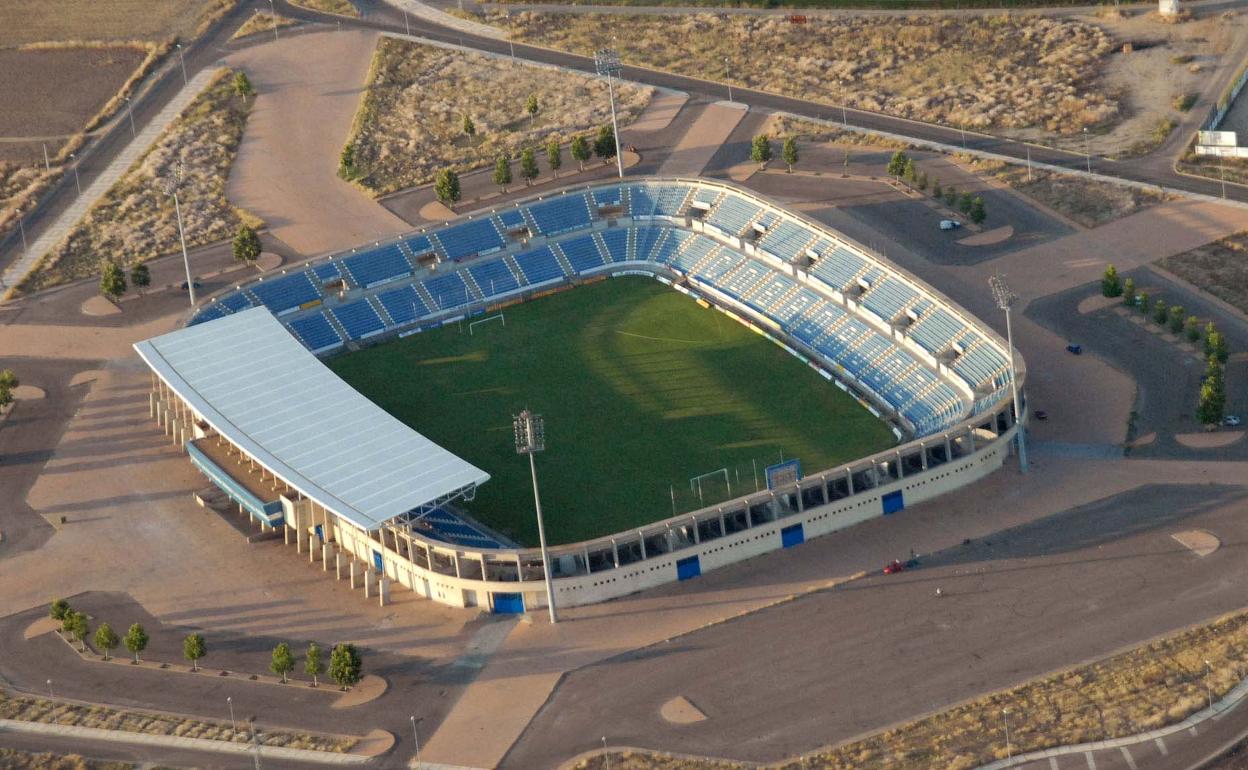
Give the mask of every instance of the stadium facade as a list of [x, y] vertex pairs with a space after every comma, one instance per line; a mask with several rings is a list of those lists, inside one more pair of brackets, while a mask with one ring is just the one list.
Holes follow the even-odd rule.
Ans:
[[990, 329], [925, 283], [842, 235], [735, 186], [706, 180], [647, 179], [566, 189], [303, 265], [223, 292], [192, 318], [188, 327], [135, 345], [152, 372], [151, 414], [223, 496], [325, 568], [384, 597], [394, 582], [441, 603], [513, 613], [545, 606], [543, 561], [537, 549], [506, 547], [483, 528], [455, 517], [451, 505], [470, 498], [489, 476], [386, 414], [331, 373], [318, 357], [442, 325], [574, 284], [617, 274], [647, 274], [720, 310], [782, 346], [891, 425], [900, 443], [886, 452], [772, 484], [772, 488], [625, 532], [550, 549], [556, 600], [564, 606], [594, 603], [675, 581], [897, 511], [978, 480], [1003, 464], [1015, 435], [1006, 344]]

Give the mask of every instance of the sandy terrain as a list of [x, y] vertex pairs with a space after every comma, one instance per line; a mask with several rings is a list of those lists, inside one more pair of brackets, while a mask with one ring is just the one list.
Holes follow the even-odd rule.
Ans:
[[196, 30], [204, 15], [222, 7], [225, 0], [93, 0], [5, 0], [0, 6], [0, 45], [9, 46], [39, 41], [92, 40], [157, 40], [176, 35], [187, 37]]

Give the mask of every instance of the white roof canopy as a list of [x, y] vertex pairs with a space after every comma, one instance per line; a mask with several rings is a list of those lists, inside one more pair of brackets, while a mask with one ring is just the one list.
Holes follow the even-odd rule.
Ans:
[[302, 494], [357, 526], [370, 530], [407, 511], [448, 500], [490, 479], [488, 474], [422, 436], [355, 391], [299, 343], [265, 308], [254, 308], [137, 343], [134, 348], [153, 371], [213, 429]]

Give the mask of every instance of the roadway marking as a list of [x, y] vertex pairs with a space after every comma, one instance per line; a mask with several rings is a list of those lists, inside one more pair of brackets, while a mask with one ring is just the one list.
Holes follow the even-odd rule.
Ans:
[[1127, 747], [1123, 746], [1120, 750], [1130, 770], [1138, 770], [1137, 765]]
[[1096, 762], [1091, 751], [1085, 752], [1085, 753], [1086, 760], [1089, 770], [1097, 770]]
[[1196, 737], [1197, 737], [1198, 733], [1196, 726], [1191, 726], [1188, 731], [1191, 736]]
[[1051, 770], [1059, 770], [1058, 765], [1056, 758], [1051, 756], [1049, 759], [1049, 763]]
[[1155, 743], [1162, 756], [1168, 755], [1168, 750], [1162, 738], [1155, 738]]

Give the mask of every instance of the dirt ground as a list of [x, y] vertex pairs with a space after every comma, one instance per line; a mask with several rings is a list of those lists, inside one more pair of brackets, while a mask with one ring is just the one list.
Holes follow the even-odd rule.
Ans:
[[1248, 233], [1239, 233], [1186, 252], [1167, 257], [1159, 261], [1158, 265], [1243, 311], [1248, 312], [1248, 264], [1245, 260], [1245, 253], [1248, 248]]
[[42, 138], [46, 137], [49, 154], [54, 156], [64, 141], [60, 137], [78, 132], [112, 98], [145, 58], [145, 52], [140, 47], [119, 46], [34, 49], [0, 49], [0, 103], [13, 108], [0, 111], [0, 138], [40, 137], [28, 142], [0, 141], [0, 160], [24, 164], [42, 164]]
[[74, 0], [5, 0], [0, 5], [0, 46], [12, 46], [41, 41], [95, 40], [100, 41], [160, 40], [175, 36], [191, 37], [206, 16], [224, 7], [233, 7], [235, 0]]

